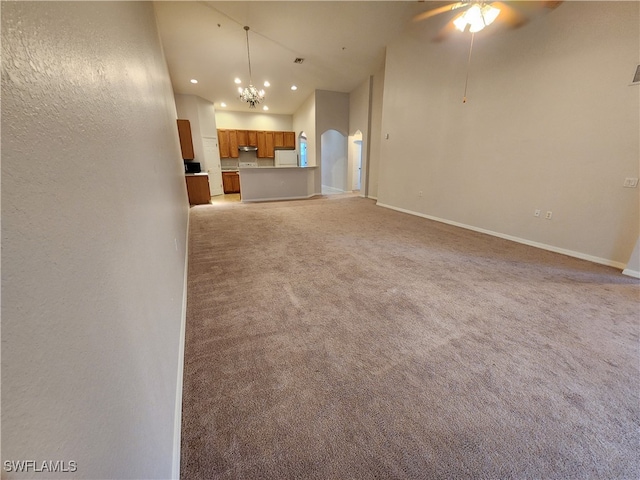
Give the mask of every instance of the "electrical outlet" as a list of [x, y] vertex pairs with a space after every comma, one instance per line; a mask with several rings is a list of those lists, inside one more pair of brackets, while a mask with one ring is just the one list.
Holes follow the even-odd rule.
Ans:
[[636, 188], [638, 184], [638, 178], [628, 177], [627, 177], [624, 182], [623, 186], [627, 188]]
[[552, 211], [547, 211], [545, 217], [545, 219], [551, 219], [552, 217]]
[[541, 214], [541, 210], [540, 209], [536, 209], [534, 212], [534, 216], [536, 217], [540, 217]]
[[422, 190], [418, 192], [418, 196], [421, 197], [423, 197], [423, 192]]

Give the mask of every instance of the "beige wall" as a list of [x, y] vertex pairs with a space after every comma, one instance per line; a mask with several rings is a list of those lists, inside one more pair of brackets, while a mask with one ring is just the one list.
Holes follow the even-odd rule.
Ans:
[[378, 197], [381, 155], [383, 100], [384, 87], [385, 67], [383, 67], [373, 75], [372, 88], [371, 123], [370, 142], [370, 150], [367, 179], [368, 183], [367, 190], [367, 197], [377, 199]]
[[204, 169], [204, 150], [203, 137], [217, 137], [216, 113], [214, 104], [200, 97], [193, 95], [175, 94], [175, 100], [178, 119], [186, 119], [190, 121], [194, 151], [195, 161], [202, 163]]
[[361, 196], [364, 196], [365, 192], [364, 184], [366, 179], [366, 168], [368, 152], [369, 128], [370, 96], [371, 78], [368, 78], [349, 94], [349, 168], [348, 185], [354, 185], [354, 175], [357, 174], [354, 168], [355, 159], [354, 155], [359, 150], [353, 146], [355, 136], [358, 131], [362, 134], [361, 154], [362, 160], [362, 177]]
[[[638, 113], [640, 87], [629, 86], [640, 55], [640, 5], [636, 2], [563, 2], [557, 9], [519, 29], [488, 36], [477, 35], [473, 50], [466, 105], [462, 103], [469, 45], [468, 38], [457, 36], [443, 43], [433, 43], [415, 25], [387, 48], [382, 126], [381, 155], [378, 198], [380, 203], [619, 267], [626, 265], [638, 238], [640, 213], [638, 189], [622, 188], [625, 177], [639, 177], [640, 121]], [[554, 212], [550, 220], [543, 218], [546, 211]], [[533, 217], [536, 209], [542, 210], [541, 218]]]
[[219, 110], [216, 113], [216, 118], [217, 128], [222, 129], [238, 129], [255, 130], [278, 131], [292, 131], [293, 127], [293, 115], [268, 114], [257, 112], [231, 112]]
[[176, 111], [169, 77], [158, 36], [151, 2], [2, 2], [2, 462], [26, 460], [76, 462], [78, 471], [58, 474], [16, 474], [3, 471], [2, 478], [165, 479], [175, 476], [179, 462], [179, 447], [186, 238], [188, 206], [176, 125]]
[[293, 129], [296, 133], [296, 140], [297, 142], [297, 137], [301, 132], [305, 132], [307, 139], [307, 150], [308, 166], [315, 166], [319, 164], [319, 156], [316, 161], [316, 112], [315, 93], [307, 98], [293, 116]]

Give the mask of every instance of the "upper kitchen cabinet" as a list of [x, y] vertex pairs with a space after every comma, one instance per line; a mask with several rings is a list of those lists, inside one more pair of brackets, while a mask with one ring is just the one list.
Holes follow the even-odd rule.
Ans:
[[284, 139], [284, 143], [283, 148], [288, 149], [294, 149], [296, 148], [295, 139], [295, 132], [292, 132], [286, 131], [284, 132], [283, 133]]
[[257, 131], [257, 158], [275, 158], [274, 137], [274, 132], [270, 131]]
[[257, 131], [252, 130], [248, 130], [247, 133], [247, 137], [248, 145], [253, 147], [257, 147], [258, 146], [257, 135]]
[[220, 156], [222, 158], [238, 158], [239, 154], [238, 147], [238, 132], [235, 130], [218, 130], [218, 141]]
[[182, 155], [183, 160], [192, 160], [195, 158], [191, 131], [190, 124], [189, 120], [183, 119], [177, 119], [177, 125]]
[[258, 147], [257, 138], [257, 131], [251, 130], [237, 130], [237, 142], [239, 147], [244, 146]]
[[277, 149], [295, 149], [295, 132], [281, 131], [273, 132], [274, 136], [274, 147]]
[[239, 146], [248, 146], [248, 142], [247, 133], [249, 133], [245, 130], [237, 130], [237, 141]]

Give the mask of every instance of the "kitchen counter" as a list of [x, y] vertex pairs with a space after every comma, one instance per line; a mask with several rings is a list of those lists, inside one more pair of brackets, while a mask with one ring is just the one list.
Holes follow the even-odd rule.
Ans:
[[239, 167], [242, 202], [255, 202], [281, 200], [304, 199], [321, 194], [321, 188], [318, 168], [314, 166], [310, 167], [286, 166], [279, 167], [261, 166], [257, 167]]

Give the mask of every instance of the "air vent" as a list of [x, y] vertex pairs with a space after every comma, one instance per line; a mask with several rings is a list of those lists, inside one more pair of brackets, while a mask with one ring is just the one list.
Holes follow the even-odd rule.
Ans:
[[304, 58], [303, 58], [298, 57], [294, 59], [294, 63], [298, 64], [302, 64], [304, 62]]

